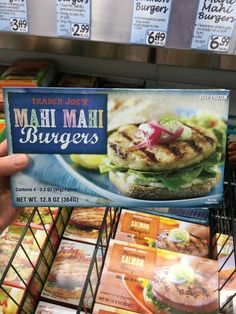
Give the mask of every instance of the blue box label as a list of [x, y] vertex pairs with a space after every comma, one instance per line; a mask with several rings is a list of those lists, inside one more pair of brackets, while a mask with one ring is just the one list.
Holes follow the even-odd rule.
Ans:
[[67, 154], [71, 153], [102, 154], [106, 154], [107, 150], [107, 96], [100, 94], [84, 95], [86, 94], [64, 94], [60, 95], [56, 94], [51, 94], [9, 93], [8, 98], [12, 137], [13, 153], [28, 153]]

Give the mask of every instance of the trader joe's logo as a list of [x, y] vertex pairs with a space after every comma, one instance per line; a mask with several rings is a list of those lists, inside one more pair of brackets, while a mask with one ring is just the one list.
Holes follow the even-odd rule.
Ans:
[[15, 153], [19, 152], [26, 153], [55, 153], [66, 154], [75, 153], [98, 154], [105, 154], [107, 149], [107, 95], [103, 94], [72, 94], [52, 93], [54, 94], [17, 93], [11, 92], [8, 97], [10, 114], [10, 120], [12, 133], [13, 151]]

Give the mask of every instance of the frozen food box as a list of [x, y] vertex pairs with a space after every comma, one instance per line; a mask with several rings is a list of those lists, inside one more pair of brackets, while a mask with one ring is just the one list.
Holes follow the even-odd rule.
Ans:
[[228, 123], [228, 127], [227, 132], [228, 133], [227, 144], [228, 162], [231, 164], [235, 165], [236, 163], [236, 116], [234, 115], [229, 115]]
[[[55, 208], [54, 214], [57, 216], [54, 223], [48, 226], [47, 224], [43, 227], [42, 225], [32, 224], [25, 231], [25, 225], [22, 219], [19, 223], [15, 222], [6, 229], [0, 240], [0, 249], [3, 254], [2, 262], [0, 264], [0, 273], [3, 273], [6, 266], [20, 239], [21, 243], [12, 260], [11, 266], [5, 276], [4, 283], [11, 284], [15, 283], [24, 288], [26, 283], [32, 293], [37, 296], [41, 292], [43, 283], [44, 283], [53, 259], [61, 237], [70, 214], [71, 210], [66, 208], [58, 209]], [[36, 210], [35, 215], [40, 210], [42, 214], [46, 214], [43, 208]], [[34, 272], [38, 274], [36, 276], [32, 276]], [[25, 234], [21, 240], [23, 232]], [[27, 215], [30, 212], [26, 211]]]
[[209, 251], [208, 252], [209, 242], [209, 227], [168, 218], [127, 210], [122, 210], [115, 237], [115, 239], [131, 243], [135, 243], [151, 247], [174, 251], [181, 253], [204, 257], [208, 257]]
[[[97, 240], [102, 224], [105, 212], [105, 207], [93, 207], [91, 208], [74, 208], [64, 233], [63, 236], [65, 238], [74, 240], [79, 241], [91, 243], [96, 244]], [[111, 228], [107, 224], [107, 229]]]
[[228, 155], [228, 160], [230, 164], [234, 164], [235, 166], [236, 162], [236, 131], [235, 134], [229, 134], [228, 137], [227, 145]]
[[[35, 228], [29, 228], [26, 232], [23, 239], [23, 243], [29, 246], [33, 249], [38, 250], [43, 247], [44, 244], [47, 236], [47, 234], [46, 230], [42, 230]], [[12, 224], [13, 225], [9, 225], [8, 230], [6, 235], [6, 239], [8, 240], [17, 242], [20, 238], [24, 230], [24, 226], [20, 226]]]
[[225, 90], [168, 90], [146, 89], [84, 89], [56, 88], [24, 89], [6, 88], [4, 101], [7, 130], [9, 154], [18, 153], [28, 153], [31, 162], [24, 170], [12, 177], [11, 187], [14, 206], [59, 206], [90, 207], [97, 206], [148, 207], [177, 208], [219, 206], [222, 202], [226, 137], [226, 123], [228, 115], [229, 92]]
[[124, 78], [120, 79], [110, 78], [99, 78], [99, 87], [104, 88], [128, 88], [132, 89], [136, 88], [140, 88], [144, 87], [144, 81], [139, 81], [125, 80]]
[[49, 86], [54, 78], [56, 71], [55, 63], [53, 60], [33, 59], [18, 59], [13, 63], [1, 74], [0, 79], [0, 88], [7, 86], [33, 87], [40, 86]]
[[235, 267], [236, 263], [234, 251], [234, 244], [233, 237], [229, 235], [223, 234], [216, 234], [216, 249], [215, 254], [216, 252], [215, 258], [217, 258], [219, 267], [219, 275], [220, 285], [219, 283], [220, 289], [220, 301], [221, 307], [230, 299], [235, 295], [236, 289], [236, 276]]
[[95, 304], [94, 308], [92, 313], [95, 314], [108, 314], [112, 313], [123, 314], [137, 314], [137, 312], [133, 312], [116, 308], [108, 306], [107, 306], [100, 304]]
[[70, 74], [63, 74], [63, 75], [58, 84], [59, 87], [79, 87], [90, 88], [95, 86], [97, 81], [97, 77], [95, 76], [86, 75]]
[[0, 119], [0, 143], [4, 140], [6, 139], [6, 130], [5, 121], [4, 119]]
[[14, 286], [2, 285], [0, 288], [0, 312], [6, 314], [11, 314], [26, 313], [33, 314], [36, 306], [36, 301], [29, 295], [26, 297], [26, 291], [16, 285]]
[[[46, 229], [50, 228], [53, 223], [56, 219], [58, 215], [59, 211], [59, 207], [38, 207], [35, 212], [33, 216], [31, 226], [37, 228], [41, 227], [41, 228], [45, 227]], [[13, 223], [14, 225], [25, 226], [28, 222], [34, 209], [33, 207], [24, 207], [20, 212], [20, 213], [15, 219]]]
[[145, 314], [156, 313], [218, 313], [218, 266], [217, 261], [211, 260], [204, 258], [186, 255], [174, 252], [142, 246], [135, 244], [127, 244], [123, 242], [115, 240], [111, 240], [109, 247], [101, 280], [96, 299], [96, 302], [110, 306], [121, 308], [127, 310]]
[[[42, 293], [42, 297], [63, 303], [78, 305], [82, 291], [86, 278], [92, 257], [94, 250], [94, 246], [92, 245], [65, 240], [62, 240], [45, 285]], [[85, 297], [85, 303], [88, 308], [92, 301], [90, 296]], [[97, 274], [93, 273], [91, 279], [96, 283], [96, 275]]]
[[[0, 93], [0, 112], [4, 110], [3, 100], [3, 96], [1, 91]], [[0, 66], [0, 78], [3, 72], [4, 73], [8, 67], [9, 66], [1, 65]]]
[[12, 285], [16, 283], [19, 287], [25, 287], [25, 284], [29, 284], [33, 274], [35, 268], [39, 260], [40, 252], [42, 250], [46, 237], [45, 231], [41, 230], [36, 230], [32, 229], [32, 234], [29, 230], [23, 239], [22, 238], [21, 244], [16, 251], [13, 257], [13, 253], [24, 229], [20, 227], [16, 226], [10, 225], [4, 235], [0, 241], [0, 248], [2, 255], [0, 266], [0, 276], [4, 273], [6, 266], [12, 257], [11, 265], [6, 274], [3, 280], [5, 284]]
[[36, 310], [35, 314], [70, 314], [76, 314], [77, 312], [78, 311], [65, 307], [64, 307], [57, 305], [40, 301]]

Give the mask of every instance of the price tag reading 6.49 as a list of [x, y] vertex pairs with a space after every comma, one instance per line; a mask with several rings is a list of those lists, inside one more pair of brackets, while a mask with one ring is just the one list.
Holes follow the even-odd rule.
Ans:
[[90, 28], [89, 24], [76, 23], [72, 23], [71, 26], [71, 33], [72, 37], [77, 38], [82, 38], [86, 39], [90, 37]]
[[164, 46], [166, 42], [166, 32], [154, 30], [147, 30], [146, 35], [145, 42], [147, 45], [160, 46]]
[[16, 32], [28, 32], [28, 23], [26, 19], [16, 18], [11, 18], [10, 21], [10, 25], [11, 31]]

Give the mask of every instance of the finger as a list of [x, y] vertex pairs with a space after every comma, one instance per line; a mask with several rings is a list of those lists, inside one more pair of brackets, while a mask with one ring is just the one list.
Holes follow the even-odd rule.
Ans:
[[11, 195], [9, 190], [5, 190], [1, 195], [0, 199], [1, 203], [0, 214], [0, 232], [2, 232], [8, 225], [12, 223], [12, 222], [16, 217], [20, 209], [15, 209], [17, 208], [12, 207], [11, 199]]
[[0, 158], [0, 177], [13, 175], [14, 174], [23, 169], [27, 166], [29, 161], [27, 155], [23, 154], [16, 154], [14, 155], [3, 157]]
[[5, 139], [0, 145], [0, 157], [8, 155], [7, 154], [7, 142]]

